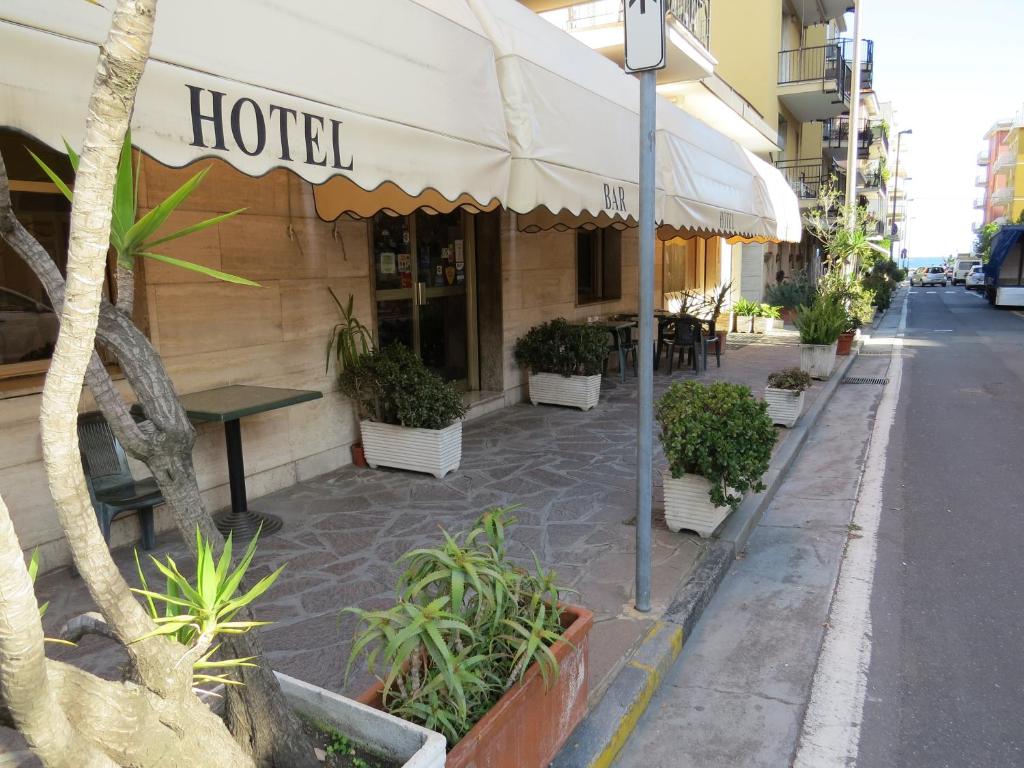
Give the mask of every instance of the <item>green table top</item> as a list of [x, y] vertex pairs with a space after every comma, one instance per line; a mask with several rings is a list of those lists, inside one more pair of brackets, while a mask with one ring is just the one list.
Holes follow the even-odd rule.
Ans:
[[232, 421], [247, 416], [321, 398], [324, 397], [320, 391], [245, 385], [230, 385], [180, 396], [180, 401], [190, 419], [197, 421], [222, 422]]

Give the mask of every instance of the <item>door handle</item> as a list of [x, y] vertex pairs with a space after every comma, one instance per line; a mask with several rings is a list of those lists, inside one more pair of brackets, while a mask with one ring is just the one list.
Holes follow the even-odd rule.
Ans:
[[416, 285], [416, 305], [423, 306], [427, 304], [426, 291], [426, 282], [418, 282]]

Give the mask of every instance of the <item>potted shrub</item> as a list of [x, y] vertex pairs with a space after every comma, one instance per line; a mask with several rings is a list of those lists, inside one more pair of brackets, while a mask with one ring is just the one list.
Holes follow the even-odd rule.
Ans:
[[798, 308], [797, 325], [800, 333], [801, 355], [801, 369], [807, 372], [812, 378], [825, 380], [829, 378], [835, 363], [837, 341], [847, 322], [846, 310], [838, 301], [831, 297], [821, 296], [812, 306]]
[[533, 404], [544, 403], [567, 406], [588, 410], [597, 405], [600, 394], [601, 376], [609, 351], [609, 335], [607, 329], [598, 325], [573, 325], [561, 317], [532, 328], [516, 342], [514, 353], [518, 364], [529, 369], [529, 399]]
[[[371, 331], [354, 316], [354, 296], [350, 294], [347, 303], [343, 305], [332, 288], [328, 286], [328, 290], [341, 315], [341, 321], [333, 326], [328, 342], [325, 372], [329, 371], [331, 361], [333, 356], [339, 374], [347, 368], [357, 364], [360, 358], [372, 352], [374, 347]], [[362, 441], [357, 441], [350, 447], [353, 464], [360, 467], [367, 467]]]
[[780, 308], [769, 304], [762, 303], [758, 305], [757, 312], [753, 320], [753, 331], [756, 333], [767, 334], [772, 332], [776, 320], [780, 319]]
[[784, 324], [795, 324], [797, 306], [812, 304], [814, 297], [814, 289], [810, 284], [803, 272], [799, 272], [794, 277], [767, 287], [765, 293], [765, 299], [769, 304], [780, 307], [780, 318]]
[[710, 321], [713, 332], [719, 339], [719, 354], [725, 354], [727, 339], [731, 323], [731, 315], [727, 315], [723, 321], [722, 317], [723, 311], [732, 289], [732, 281], [718, 286], [705, 298], [704, 307]]
[[736, 318], [736, 331], [742, 333], [753, 333], [754, 318], [759, 311], [760, 303], [741, 298], [733, 305], [733, 313]]
[[721, 381], [707, 385], [694, 381], [673, 384], [657, 403], [656, 415], [661, 427], [660, 438], [669, 467], [663, 473], [666, 523], [671, 530], [690, 529], [705, 537], [710, 536], [741, 501], [745, 492], [763, 490], [761, 479], [768, 467], [776, 434], [767, 412], [767, 404], [754, 398], [748, 387]]
[[453, 536], [444, 533], [444, 543], [436, 549], [420, 549], [407, 553], [399, 562], [404, 568], [396, 587], [397, 603], [389, 608], [371, 611], [348, 609], [360, 618], [348, 668], [362, 655], [379, 682], [361, 696], [359, 700], [444, 734], [450, 745], [446, 768], [545, 768], [585, 714], [589, 685], [588, 634], [594, 620], [590, 610], [563, 604], [554, 574], [538, 565], [530, 571], [506, 558], [506, 527], [515, 522], [509, 507], [486, 511], [469, 532]]
[[791, 428], [799, 418], [802, 412], [805, 398], [804, 393], [811, 385], [812, 381], [810, 375], [799, 368], [791, 368], [769, 374], [764, 398], [768, 407], [767, 412], [774, 424]]
[[462, 437], [462, 417], [466, 411], [459, 390], [426, 368], [418, 356], [402, 345], [397, 343], [362, 356], [339, 376], [341, 390], [356, 403], [361, 417], [360, 425], [366, 459], [370, 467], [386, 466], [432, 474], [439, 478], [458, 468], [461, 461]]

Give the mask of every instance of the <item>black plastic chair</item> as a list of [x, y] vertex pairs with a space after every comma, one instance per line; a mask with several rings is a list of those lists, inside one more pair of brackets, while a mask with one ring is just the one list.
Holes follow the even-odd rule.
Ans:
[[100, 412], [81, 414], [78, 421], [78, 434], [83, 466], [91, 498], [104, 539], [109, 543], [111, 522], [125, 512], [137, 511], [142, 531], [143, 548], [148, 551], [155, 547], [154, 507], [164, 502], [163, 496], [153, 477], [137, 481], [132, 477], [126, 454]]
[[715, 324], [709, 324], [709, 334], [703, 340], [704, 367], [706, 371], [709, 352], [709, 348], [713, 345], [716, 358], [716, 367], [721, 367], [721, 337], [718, 333]]
[[699, 373], [701, 369], [701, 354], [703, 350], [701, 324], [699, 320], [695, 318], [685, 316], [674, 319], [672, 332], [659, 342], [656, 365], [660, 365], [662, 348], [668, 347], [668, 374], [672, 373], [674, 361], [678, 350], [679, 362], [682, 363], [684, 352], [688, 354], [694, 371]]

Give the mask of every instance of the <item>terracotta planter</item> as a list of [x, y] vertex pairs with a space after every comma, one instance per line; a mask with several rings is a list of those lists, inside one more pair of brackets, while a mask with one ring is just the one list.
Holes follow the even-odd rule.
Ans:
[[740, 333], [753, 333], [754, 316], [736, 315], [736, 331]]
[[[488, 713], [448, 752], [445, 768], [546, 768], [586, 713], [589, 684], [589, 632], [593, 623], [593, 613], [582, 606], [565, 605], [562, 614], [564, 631], [563, 640], [551, 647], [561, 670], [557, 680], [547, 691], [538, 667], [535, 663], [527, 671], [522, 681], [509, 689]], [[380, 709], [382, 685], [378, 684], [357, 699]]]
[[850, 354], [853, 341], [855, 337], [855, 331], [841, 333], [837, 341], [836, 355], [846, 356]]
[[797, 313], [795, 308], [784, 307], [780, 309], [781, 322], [785, 325], [795, 325]]
[[368, 467], [363, 446], [361, 442], [355, 442], [350, 447], [351, 456], [353, 465], [362, 468]]

